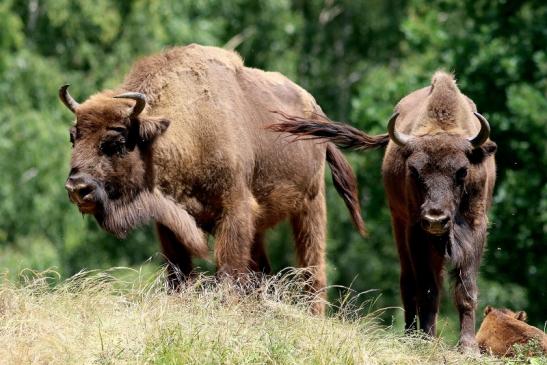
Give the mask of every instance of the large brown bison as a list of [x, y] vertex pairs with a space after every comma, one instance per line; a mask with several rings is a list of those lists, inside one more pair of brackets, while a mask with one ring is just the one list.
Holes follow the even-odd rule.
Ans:
[[485, 317], [477, 333], [477, 341], [481, 350], [485, 352], [494, 354], [498, 356], [514, 356], [514, 344], [525, 344], [532, 340], [537, 341], [541, 352], [547, 355], [547, 334], [543, 331], [526, 323], [527, 317], [526, 313], [522, 311], [514, 312], [505, 308], [495, 308], [488, 306], [484, 310]]
[[392, 216], [392, 222], [401, 265], [400, 287], [405, 313], [405, 326], [407, 330], [416, 329], [416, 314], [419, 320], [419, 328], [434, 336], [444, 264], [452, 264], [455, 283], [455, 300], [460, 316], [461, 335], [459, 344], [464, 348], [478, 349], [474, 334], [475, 324], [475, 310], [478, 292], [476, 280], [487, 231], [487, 211], [490, 206], [495, 179], [495, 162], [493, 156], [497, 147], [489, 138], [489, 125], [486, 119], [478, 113], [475, 104], [459, 90], [452, 76], [443, 72], [438, 72], [433, 76], [431, 85], [413, 92], [402, 99], [395, 108], [395, 113], [388, 122], [388, 135], [369, 136], [345, 124], [323, 122], [321, 118], [307, 119], [285, 115], [285, 121], [270, 127], [276, 131], [289, 132], [301, 137], [322, 138], [346, 148], [365, 149], [387, 145], [382, 169], [385, 188]]
[[[355, 178], [350, 166], [334, 145], [319, 145], [307, 142], [292, 144], [265, 128], [272, 120], [271, 110], [278, 109], [309, 116], [322, 111], [310, 94], [280, 74], [245, 67], [237, 54], [217, 48], [189, 45], [145, 58], [137, 62], [118, 88], [97, 93], [81, 104], [70, 96], [65, 85], [60, 90], [60, 99], [77, 117], [69, 133], [73, 146], [70, 171], [66, 184], [70, 199], [82, 213], [92, 214], [104, 229], [120, 237], [136, 226], [150, 220], [155, 220], [163, 251], [173, 270], [185, 275], [192, 271], [191, 255], [203, 257], [209, 252], [204, 231], [215, 236], [215, 257], [218, 271], [232, 277], [248, 270], [269, 271], [270, 267], [263, 243], [265, 231], [287, 217], [292, 225], [299, 264], [310, 269], [313, 292], [322, 292], [326, 284], [325, 269], [325, 237], [326, 215], [324, 188], [324, 160], [329, 163], [337, 189], [343, 197], [359, 230], [363, 230]], [[313, 310], [323, 312], [323, 304], [318, 303]]]

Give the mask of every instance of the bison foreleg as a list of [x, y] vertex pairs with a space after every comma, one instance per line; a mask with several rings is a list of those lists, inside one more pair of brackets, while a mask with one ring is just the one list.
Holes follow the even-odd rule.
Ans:
[[184, 244], [179, 241], [174, 233], [170, 229], [163, 225], [158, 223], [157, 228], [158, 235], [161, 243], [163, 254], [167, 263], [168, 277], [168, 283], [170, 288], [176, 290], [182, 281], [190, 275], [193, 269], [190, 251], [186, 248]]
[[409, 333], [417, 330], [416, 307], [416, 285], [414, 275], [410, 268], [406, 269], [401, 269], [400, 279], [400, 287], [404, 310], [405, 328], [405, 332]]
[[475, 337], [475, 311], [477, 302], [478, 290], [476, 281], [477, 279], [477, 268], [473, 265], [469, 267], [464, 266], [458, 267], [454, 270], [455, 282], [455, 300], [457, 308], [459, 312], [460, 324], [460, 334], [459, 347], [463, 350], [470, 350], [476, 352], [478, 351], [478, 346]]
[[439, 255], [428, 238], [424, 234], [421, 228], [414, 227], [410, 241], [410, 253], [412, 260], [416, 282], [416, 290], [417, 307], [420, 329], [430, 336], [436, 336], [436, 322], [440, 301], [440, 290], [442, 283], [443, 256]]
[[439, 291], [441, 278], [440, 272], [436, 272], [427, 268], [421, 268], [416, 272], [417, 282], [417, 305], [420, 329], [427, 334], [434, 337], [436, 334], [436, 321], [439, 308], [440, 295]]

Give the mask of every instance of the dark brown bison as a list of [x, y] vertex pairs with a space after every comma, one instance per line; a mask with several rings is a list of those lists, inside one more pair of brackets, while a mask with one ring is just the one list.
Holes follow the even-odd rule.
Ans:
[[433, 77], [431, 85], [411, 93], [399, 102], [389, 122], [387, 135], [370, 136], [344, 124], [323, 122], [320, 118], [310, 119], [286, 116], [282, 122], [270, 127], [276, 131], [289, 132], [304, 138], [323, 138], [344, 148], [365, 149], [387, 146], [382, 169], [385, 188], [392, 216], [392, 222], [401, 264], [400, 288], [405, 312], [405, 326], [407, 330], [416, 329], [416, 314], [419, 320], [419, 327], [428, 334], [434, 335], [444, 266], [447, 262], [452, 265], [455, 284], [455, 301], [460, 314], [461, 335], [460, 346], [477, 350], [474, 333], [475, 325], [475, 310], [478, 292], [476, 280], [487, 231], [487, 211], [490, 206], [495, 179], [495, 164], [493, 156], [497, 147], [489, 138], [489, 125], [485, 118], [477, 113], [475, 104], [460, 92], [452, 76], [438, 71]]
[[[118, 88], [97, 93], [81, 104], [70, 96], [66, 85], [60, 89], [60, 99], [76, 116], [75, 125], [69, 130], [73, 146], [70, 170], [66, 185], [70, 199], [82, 213], [92, 214], [104, 229], [120, 237], [141, 223], [151, 220], [155, 221], [164, 254], [174, 273], [189, 274], [192, 269], [191, 256], [206, 257], [208, 250], [205, 232], [215, 236], [215, 255], [218, 272], [233, 276], [248, 270], [269, 271], [270, 267], [263, 243], [265, 231], [287, 217], [292, 225], [299, 264], [311, 270], [313, 291], [321, 292], [325, 286], [325, 232], [324, 161], [329, 162], [337, 189], [343, 197], [359, 230], [363, 230], [354, 175], [348, 163], [334, 145], [318, 145], [306, 142], [291, 144], [264, 128], [271, 120], [271, 109], [280, 109], [309, 116], [322, 111], [310, 94], [280, 74], [245, 67], [237, 54], [216, 48], [192, 45], [174, 49], [138, 61]], [[323, 312], [323, 304], [317, 304], [314, 311]]]
[[527, 343], [531, 340], [536, 340], [539, 344], [545, 354], [547, 354], [547, 334], [541, 330], [526, 323], [527, 318], [526, 313], [522, 311], [516, 312], [503, 308], [497, 309], [487, 305], [484, 312], [485, 317], [476, 336], [479, 346], [482, 351], [494, 354], [498, 356], [514, 356], [514, 350], [513, 345]]

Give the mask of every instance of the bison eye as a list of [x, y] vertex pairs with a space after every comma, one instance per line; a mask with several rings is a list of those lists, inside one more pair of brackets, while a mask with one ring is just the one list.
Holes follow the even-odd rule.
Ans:
[[419, 172], [418, 171], [415, 167], [411, 166], [409, 166], [410, 176], [411, 174], [412, 178], [419, 180], [420, 178]]
[[119, 156], [125, 153], [126, 149], [125, 139], [122, 135], [119, 138], [113, 139], [104, 140], [100, 145], [100, 149], [105, 155], [110, 156], [115, 156], [113, 155]]
[[466, 167], [463, 167], [456, 171], [456, 182], [461, 183], [463, 183], [467, 175], [468, 171]]
[[72, 128], [69, 132], [70, 143], [71, 143], [74, 148], [75, 138], [76, 140], [75, 135], [75, 130], [73, 129]]

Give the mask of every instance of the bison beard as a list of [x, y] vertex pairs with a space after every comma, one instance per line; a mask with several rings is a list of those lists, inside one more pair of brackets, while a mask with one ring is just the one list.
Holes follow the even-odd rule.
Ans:
[[191, 253], [201, 258], [207, 257], [208, 251], [208, 247], [203, 233], [197, 226], [193, 217], [179, 205], [173, 201], [167, 198], [156, 189], [152, 191], [141, 191], [129, 202], [120, 200], [114, 201], [107, 198], [101, 201], [106, 201], [107, 203], [103, 205], [103, 212], [95, 215], [95, 217], [102, 228], [120, 238], [124, 238], [129, 231], [136, 227], [153, 220], [169, 228], [175, 235], [180, 242], [182, 242]]

